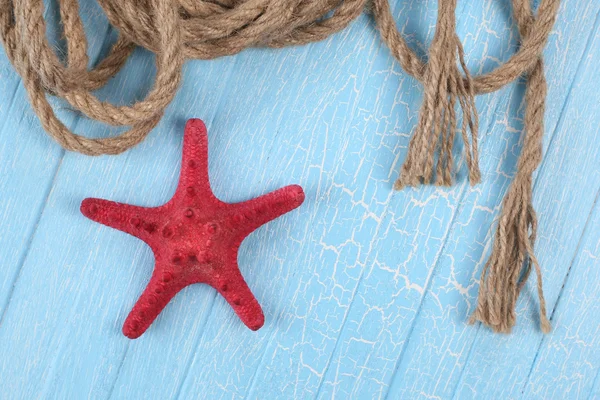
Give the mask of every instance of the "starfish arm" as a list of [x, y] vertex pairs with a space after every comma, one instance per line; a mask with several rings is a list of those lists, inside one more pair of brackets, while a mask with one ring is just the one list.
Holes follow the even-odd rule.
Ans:
[[240, 272], [236, 261], [235, 266], [230, 269], [225, 277], [221, 278], [221, 282], [216, 289], [230, 305], [241, 320], [251, 330], [256, 331], [264, 325], [264, 314], [257, 300], [251, 291]]
[[[153, 235], [157, 228], [157, 224], [153, 215], [152, 208], [140, 207], [101, 199], [93, 198], [87, 198], [82, 201], [80, 209], [83, 215], [92, 220], [127, 233], [144, 241], [152, 247]], [[150, 213], [150, 218], [147, 217]]]
[[161, 268], [157, 266], [149, 283], [135, 304], [125, 321], [122, 330], [124, 335], [131, 339], [135, 339], [139, 337], [144, 333], [174, 296], [185, 286], [179, 281], [173, 279], [172, 273], [166, 272]]
[[239, 220], [238, 237], [240, 242], [248, 235], [262, 225], [276, 218], [293, 210], [301, 205], [305, 199], [305, 195], [302, 188], [298, 185], [290, 185], [254, 199], [233, 205], [234, 221]]
[[179, 199], [186, 199], [190, 200], [194, 198], [198, 201], [205, 199], [216, 199], [210, 188], [208, 170], [208, 139], [206, 126], [202, 120], [198, 119], [191, 119], [186, 122], [185, 128], [183, 148], [182, 162], [178, 186], [175, 197]]

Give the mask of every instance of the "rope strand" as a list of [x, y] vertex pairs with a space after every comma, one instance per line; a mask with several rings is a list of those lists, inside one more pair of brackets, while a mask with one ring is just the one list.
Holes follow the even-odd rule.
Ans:
[[[540, 57], [527, 78], [525, 100], [527, 104], [523, 131], [524, 141], [521, 154], [518, 163], [516, 176], [503, 202], [503, 206], [491, 256], [483, 271], [477, 307], [470, 320], [471, 323], [478, 320], [491, 327], [494, 331], [506, 333], [510, 332], [515, 323], [516, 318], [515, 313], [516, 301], [531, 271], [532, 264], [537, 276], [537, 289], [539, 301], [540, 329], [546, 334], [552, 329], [546, 315], [546, 305], [543, 293], [541, 269], [533, 250], [537, 229], [537, 218], [532, 203], [532, 176], [542, 159], [542, 144], [545, 101], [547, 90], [542, 58]], [[529, 36], [533, 18], [532, 11], [528, 0], [514, 0], [514, 13], [522, 36]]]
[[[477, 131], [478, 125], [476, 111], [474, 105], [474, 96], [472, 79], [465, 65], [463, 48], [456, 33], [455, 12], [457, 0], [440, 1], [435, 35], [429, 51], [429, 60], [424, 76], [424, 98], [419, 117], [419, 121], [409, 146], [409, 150], [399, 177], [394, 186], [398, 190], [408, 186], [417, 186], [422, 183], [432, 182], [437, 151], [436, 185], [451, 186], [453, 178], [452, 153], [457, 122], [454, 109], [457, 101], [462, 110], [463, 118], [461, 136], [466, 148], [466, 160], [469, 171], [470, 184], [480, 183], [477, 148]], [[466, 75], [463, 79], [456, 60], [460, 58], [460, 65]], [[470, 129], [472, 140], [467, 136]]]

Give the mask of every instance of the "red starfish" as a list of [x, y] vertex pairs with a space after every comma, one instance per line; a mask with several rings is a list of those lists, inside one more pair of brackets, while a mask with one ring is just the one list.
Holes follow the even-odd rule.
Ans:
[[146, 242], [151, 248], [155, 257], [155, 266], [150, 282], [128, 316], [123, 327], [123, 334], [132, 339], [141, 336], [171, 299], [186, 286], [196, 283], [205, 283], [215, 288], [228, 302], [242, 321], [252, 330], [258, 330], [264, 323], [264, 316], [260, 306], [247, 285], [238, 268], [237, 253], [242, 240], [260, 226], [300, 206], [305, 198], [301, 186], [291, 185], [249, 201], [232, 204], [224, 203], [215, 197], [210, 187], [208, 175], [207, 134], [205, 124], [200, 119], [192, 119], [187, 122], [185, 129], [182, 164], [179, 183], [173, 198], [164, 205], [154, 208], [139, 207], [100, 199], [86, 198], [81, 205], [81, 212], [90, 219], [130, 234]]

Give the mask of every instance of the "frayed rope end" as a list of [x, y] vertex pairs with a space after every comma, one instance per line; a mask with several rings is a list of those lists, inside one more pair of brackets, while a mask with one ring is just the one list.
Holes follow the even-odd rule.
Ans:
[[[423, 183], [433, 183], [438, 186], [452, 186], [454, 178], [454, 168], [453, 151], [457, 131], [459, 131], [465, 146], [465, 158], [469, 174], [469, 181], [472, 186], [482, 181], [478, 161], [478, 118], [474, 100], [473, 82], [464, 62], [464, 51], [456, 33], [448, 35], [436, 35], [430, 51], [430, 60], [425, 73], [424, 97], [419, 116], [419, 121], [409, 145], [408, 153], [394, 188], [400, 190], [407, 186], [418, 186]], [[462, 111], [462, 127], [458, 130], [458, 121], [456, 109], [457, 103]], [[458, 56], [464, 77], [456, 62]]]
[[531, 176], [518, 175], [517, 179], [512, 184], [504, 200], [501, 214], [494, 240], [492, 253], [482, 272], [476, 311], [473, 314], [470, 321], [478, 320], [488, 326], [495, 332], [510, 333], [516, 321], [516, 306], [517, 300], [530, 275], [533, 269], [537, 279], [537, 291], [539, 303], [540, 330], [548, 334], [551, 330], [551, 325], [546, 314], [546, 305], [543, 289], [541, 268], [534, 253], [533, 248], [537, 231], [537, 218], [531, 202], [532, 197]]

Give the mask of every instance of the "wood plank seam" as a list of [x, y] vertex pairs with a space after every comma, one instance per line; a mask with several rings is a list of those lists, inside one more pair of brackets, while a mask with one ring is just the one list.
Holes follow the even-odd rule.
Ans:
[[120, 374], [130, 347], [132, 342], [128, 342], [126, 346], [120, 361], [117, 366], [117, 373], [115, 374], [115, 378], [112, 382], [108, 391], [108, 395], [107, 395], [106, 399], [109, 400], [112, 398], [117, 381], [118, 383], [118, 378]]
[[37, 215], [32, 232], [31, 233], [28, 238], [23, 255], [19, 261], [15, 277], [11, 285], [6, 303], [3, 306], [0, 311], [0, 328], [2, 325], [6, 312], [10, 305], [13, 298], [14, 289], [21, 275], [22, 268], [26, 261], [36, 232], [43, 213], [46, 208], [50, 195], [52, 191], [53, 185], [56, 180], [65, 151], [61, 149], [61, 152], [58, 163], [53, 173], [53, 177], [48, 187], [44, 196], [44, 200]]

